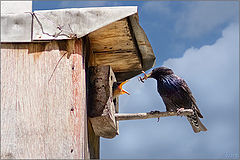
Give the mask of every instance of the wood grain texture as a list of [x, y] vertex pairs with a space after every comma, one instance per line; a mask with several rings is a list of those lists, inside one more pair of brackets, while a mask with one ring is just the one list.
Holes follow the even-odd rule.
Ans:
[[137, 45], [139, 50], [140, 53], [141, 51], [142, 66], [142, 70], [146, 71], [147, 70], [153, 67], [155, 64], [156, 57], [155, 56], [153, 50], [149, 41], [144, 31], [140, 25], [139, 24], [139, 18], [137, 14], [135, 14], [133, 15], [128, 17], [129, 21], [131, 25], [132, 30], [134, 37], [136, 40]]
[[[109, 100], [109, 98], [112, 98], [113, 91], [112, 90], [113, 83], [116, 81], [114, 74], [110, 67], [111, 66], [98, 66], [96, 67], [89, 67], [88, 72], [89, 70], [89, 90], [88, 105], [89, 103], [88, 110], [88, 116], [91, 117], [95, 117], [100, 116], [104, 113], [105, 109], [105, 106]], [[113, 101], [113, 99], [110, 100]]]
[[[88, 141], [90, 156], [91, 159], [99, 159], [100, 157], [100, 137], [96, 135], [95, 134], [90, 120], [88, 116]], [[88, 36], [85, 36], [83, 39], [84, 43], [84, 47], [83, 49], [86, 54], [85, 63], [86, 63], [85, 66], [87, 66], [86, 74], [87, 80], [86, 79], [87, 84], [86, 85], [87, 95], [87, 99], [89, 99], [89, 88], [90, 83], [89, 82], [90, 78], [88, 68], [89, 70], [89, 65], [91, 57], [90, 58], [91, 48], [90, 42]], [[87, 111], [89, 114], [89, 107], [90, 109], [89, 103], [87, 100], [87, 107], [88, 111]]]
[[112, 96], [113, 94], [113, 83], [117, 81], [112, 70], [110, 66], [97, 66], [95, 67], [90, 67], [89, 70], [89, 86], [88, 107], [88, 115], [90, 118], [91, 123], [95, 134], [102, 137], [107, 138], [111, 138], [115, 137], [118, 133], [118, 124], [115, 119], [114, 115], [116, 112], [116, 108], [115, 104], [118, 104], [118, 100], [117, 98], [115, 103], [114, 105], [114, 100]]
[[[120, 20], [110, 24], [91, 33], [89, 35], [90, 40], [92, 44], [92, 48], [94, 52], [102, 51], [103, 52], [115, 51], [124, 50], [130, 50], [134, 51], [134, 44], [132, 41], [132, 37], [129, 29], [127, 20], [125, 19]], [[111, 46], [109, 45], [110, 43], [111, 45]]]
[[93, 159], [99, 159], [100, 157], [100, 137], [96, 135], [95, 136], [94, 130], [93, 130], [91, 121], [88, 118], [88, 140], [89, 144], [90, 148], [89, 146], [90, 158]]
[[[89, 158], [87, 130], [86, 99], [85, 68], [84, 63], [84, 58], [82, 50], [82, 40], [70, 41], [74, 46], [72, 50], [68, 50], [69, 46], [65, 42], [53, 41], [49, 43], [13, 44], [2, 44], [1, 47], [1, 158], [16, 158], [29, 159], [29, 158], [80, 159]], [[54, 73], [50, 83], [48, 80], [57, 62], [65, 51], [72, 53], [68, 60], [66, 55], [63, 57]]]
[[116, 120], [114, 115], [115, 111], [115, 107], [111, 101], [109, 100], [108, 99], [106, 106], [105, 104], [105, 109], [103, 114], [101, 116], [90, 118], [95, 135], [100, 136], [104, 138], [114, 138], [117, 134], [118, 136], [119, 132], [117, 124], [118, 124]]
[[97, 66], [100, 65], [104, 64], [105, 65], [110, 65], [113, 69], [114, 72], [123, 72], [139, 70], [141, 67], [141, 63], [139, 63], [139, 61], [138, 57], [134, 55], [135, 56], [131, 55], [134, 53], [119, 53], [121, 54], [115, 53], [110, 53], [106, 54], [100, 53], [96, 53], [95, 56], [96, 59], [95, 60]]
[[142, 70], [141, 59], [138, 54], [139, 54], [133, 39], [132, 34], [130, 30], [128, 22], [126, 18], [123, 19], [118, 21], [117, 21], [89, 34], [89, 37], [92, 49], [91, 63], [89, 63], [93, 66], [104, 65], [110, 65], [112, 68], [114, 72], [124, 72]]

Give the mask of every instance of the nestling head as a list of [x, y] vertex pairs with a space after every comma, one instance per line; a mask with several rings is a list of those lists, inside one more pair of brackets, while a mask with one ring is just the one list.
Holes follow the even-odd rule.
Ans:
[[160, 77], [161, 76], [170, 75], [175, 73], [170, 69], [166, 67], [159, 67], [154, 69], [147, 75], [147, 78], [152, 78], [156, 79]]
[[123, 82], [114, 82], [113, 85], [113, 98], [115, 98], [123, 94], [127, 94], [130, 95], [127, 91], [122, 88], [124, 84], [128, 82], [127, 80]]

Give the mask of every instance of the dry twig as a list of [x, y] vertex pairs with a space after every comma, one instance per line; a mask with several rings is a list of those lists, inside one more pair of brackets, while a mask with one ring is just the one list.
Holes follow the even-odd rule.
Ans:
[[177, 116], [185, 116], [194, 114], [193, 110], [191, 109], [186, 109], [182, 110], [180, 113], [174, 112], [166, 112], [154, 111], [146, 113], [115, 113], [115, 115], [116, 119], [120, 121], [121, 120], [134, 120], [141, 119], [158, 118], [162, 117]]

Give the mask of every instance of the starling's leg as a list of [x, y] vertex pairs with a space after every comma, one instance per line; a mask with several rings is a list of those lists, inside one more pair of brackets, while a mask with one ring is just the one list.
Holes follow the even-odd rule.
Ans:
[[184, 111], [182, 110], [186, 110], [184, 108], [181, 108], [177, 109], [177, 114], [179, 115]]
[[156, 113], [153, 111], [148, 112], [151, 114], [152, 114]]
[[153, 114], [160, 113], [160, 111], [156, 110], [155, 111], [151, 111], [148, 113]]
[[[161, 112], [157, 110], [156, 110], [154, 111], [150, 111], [149, 114], [156, 114]], [[160, 118], [159, 116], [157, 122], [159, 122]]]

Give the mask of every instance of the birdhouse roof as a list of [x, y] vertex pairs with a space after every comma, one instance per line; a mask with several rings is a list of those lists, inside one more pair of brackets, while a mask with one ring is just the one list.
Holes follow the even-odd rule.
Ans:
[[143, 71], [148, 70], [155, 64], [155, 55], [144, 31], [139, 24], [138, 19], [137, 6], [123, 6], [121, 7], [108, 7], [86, 8], [78, 8], [36, 11], [27, 13], [11, 14], [1, 14], [1, 42], [26, 42], [60, 40], [66, 39], [79, 38], [88, 35], [93, 55], [90, 59], [90, 65], [110, 65], [115, 73], [118, 80], [124, 80], [135, 76]]

